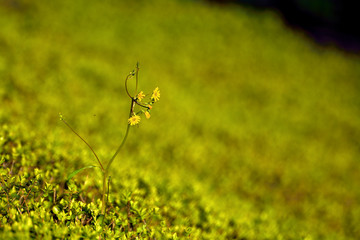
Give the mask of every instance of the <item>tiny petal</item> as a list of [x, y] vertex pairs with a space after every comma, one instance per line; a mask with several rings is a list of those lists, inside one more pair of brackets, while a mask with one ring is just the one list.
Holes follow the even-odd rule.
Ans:
[[152, 94], [151, 99], [155, 102], [159, 100], [160, 98], [160, 91], [158, 87], [156, 87]]
[[145, 113], [145, 117], [148, 119], [152, 116], [150, 114], [147, 110]]
[[137, 94], [137, 98], [140, 102], [145, 96], [145, 95], [142, 90], [141, 92], [139, 92], [138, 96]]

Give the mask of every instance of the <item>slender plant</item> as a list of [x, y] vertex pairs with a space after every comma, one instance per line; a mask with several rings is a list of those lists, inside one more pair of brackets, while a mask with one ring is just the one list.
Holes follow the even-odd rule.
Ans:
[[[143, 91], [138, 92], [139, 63], [137, 63], [135, 69], [128, 74], [125, 80], [125, 90], [131, 101], [129, 115], [127, 122], [127, 126], [125, 134], [123, 139], [119, 146], [106, 165], [101, 161], [94, 150], [89, 143], [74, 130], [64, 119], [61, 113], [59, 113], [61, 121], [77, 136], [85, 143], [97, 160], [98, 166], [88, 166], [78, 169], [73, 172], [68, 176], [67, 181], [68, 181], [80, 172], [86, 169], [91, 168], [97, 167], [101, 170], [102, 176], [103, 185], [102, 194], [102, 215], [105, 216], [106, 212], [107, 199], [106, 196], [106, 190], [110, 188], [107, 184], [109, 185], [110, 179], [109, 171], [112, 164], [114, 160], [119, 153], [123, 147], [127, 139], [131, 126], [134, 126], [140, 123], [141, 119], [140, 115], [144, 114], [147, 120], [151, 117], [150, 112], [154, 103], [160, 100], [160, 91], [158, 87], [154, 89], [148, 101], [147, 102], [143, 101], [146, 96]], [[135, 90], [134, 95], [131, 94], [128, 87], [128, 81], [131, 79], [135, 79]], [[140, 107], [140, 110], [136, 112], [135, 110], [136, 106]]]

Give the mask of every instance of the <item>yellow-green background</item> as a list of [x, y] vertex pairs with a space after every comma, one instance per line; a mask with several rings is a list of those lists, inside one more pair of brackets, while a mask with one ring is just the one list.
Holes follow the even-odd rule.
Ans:
[[[132, 171], [154, 183], [176, 190], [191, 186], [202, 203], [238, 223], [238, 236], [247, 239], [275, 239], [284, 236], [296, 239], [355, 239], [360, 237], [360, 192], [359, 188], [360, 176], [360, 60], [358, 56], [340, 51], [331, 46], [321, 47], [313, 43], [302, 33], [285, 27], [279, 16], [270, 10], [259, 12], [236, 5], [213, 5], [199, 1], [167, 1], [163, 0], [143, 1], [14, 1], [0, 1], [0, 121], [2, 125], [19, 126], [36, 141], [47, 141], [53, 150], [67, 156], [69, 172], [86, 165], [95, 164], [95, 160], [84, 144], [59, 121], [58, 113], [62, 112], [65, 118], [94, 148], [104, 161], [110, 158], [124, 134], [130, 102], [124, 90], [124, 78], [140, 62], [140, 89], [149, 94], [157, 86], [161, 91], [161, 100], [153, 107], [151, 120], [143, 119], [139, 127], [132, 127], [125, 149], [114, 162], [113, 177]], [[99, 174], [90, 170], [87, 174]]]

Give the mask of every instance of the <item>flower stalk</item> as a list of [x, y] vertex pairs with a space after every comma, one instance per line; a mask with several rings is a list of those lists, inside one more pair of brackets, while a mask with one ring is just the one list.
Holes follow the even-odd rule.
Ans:
[[[92, 152], [96, 159], [102, 174], [103, 187], [102, 192], [102, 207], [101, 214], [103, 217], [103, 224], [105, 217], [106, 213], [107, 201], [109, 196], [110, 182], [110, 177], [109, 173], [110, 167], [116, 157], [124, 146], [129, 134], [130, 128], [135, 125], [139, 124], [141, 119], [140, 115], [143, 113], [148, 120], [150, 117], [150, 110], [152, 109], [152, 105], [160, 99], [160, 92], [158, 87], [153, 91], [149, 102], [142, 102], [146, 96], [143, 91], [138, 92], [138, 81], [139, 63], [137, 63], [135, 69], [129, 73], [125, 80], [125, 90], [127, 94], [131, 100], [129, 113], [128, 122], [125, 134], [122, 141], [119, 146], [106, 165], [104, 166], [93, 149], [87, 141], [83, 138], [66, 122], [60, 113], [60, 120], [64, 122], [67, 127], [85, 143]], [[134, 77], [136, 81], [135, 88], [135, 92], [134, 96], [131, 95], [128, 88], [128, 81]], [[87, 168], [93, 167], [95, 166], [90, 166], [77, 170], [70, 175], [70, 179], [79, 172]], [[142, 109], [136, 113], [135, 111], [136, 105]], [[108, 194], [105, 192], [108, 191]]]

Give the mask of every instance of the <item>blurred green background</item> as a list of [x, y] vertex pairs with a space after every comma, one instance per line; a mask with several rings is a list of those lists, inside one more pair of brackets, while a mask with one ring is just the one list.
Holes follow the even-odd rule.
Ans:
[[62, 112], [68, 122], [92, 144], [102, 160], [110, 158], [123, 136], [127, 121], [129, 100], [124, 89], [124, 78], [140, 62], [140, 89], [149, 94], [157, 85], [161, 91], [161, 101], [153, 108], [151, 120], [142, 121], [139, 127], [133, 127], [124, 152], [115, 161], [114, 174], [122, 174], [130, 169], [167, 188], [184, 189], [190, 186], [205, 204], [239, 223], [239, 236], [251, 239], [274, 239], [282, 234], [287, 239], [358, 239], [360, 235], [360, 190], [358, 186], [360, 175], [359, 159], [360, 155], [360, 57], [331, 47], [319, 47], [301, 34], [286, 28], [277, 14], [271, 11], [258, 12], [238, 5], [215, 5], [199, 1], [172, 0], [130, 1], [84, 1], [52, 1], [0, 0], [0, 124], [17, 125], [39, 140], [44, 139], [58, 152], [65, 154], [75, 167], [95, 163], [91, 153], [58, 119], [58, 113]]

